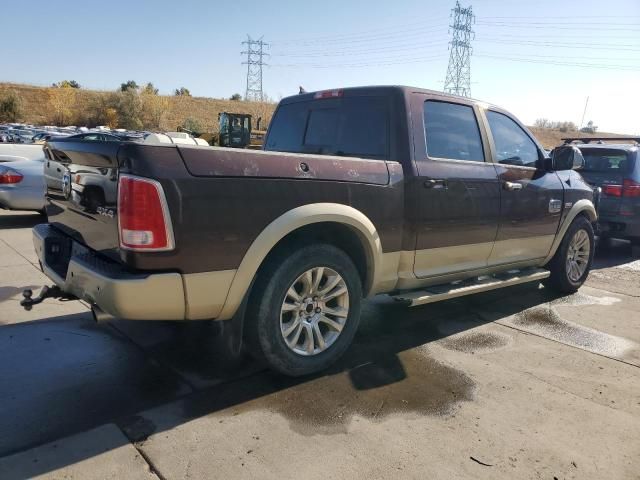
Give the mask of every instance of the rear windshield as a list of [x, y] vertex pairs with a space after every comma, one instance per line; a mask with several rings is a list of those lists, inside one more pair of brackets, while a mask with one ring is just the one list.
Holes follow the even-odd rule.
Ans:
[[266, 150], [385, 159], [389, 158], [389, 116], [388, 101], [387, 97], [348, 97], [346, 98], [322, 99], [281, 105], [272, 121], [265, 148]]
[[588, 172], [626, 173], [630, 171], [632, 167], [632, 154], [623, 150], [609, 149], [582, 149], [582, 153], [585, 160], [585, 166], [580, 170]]

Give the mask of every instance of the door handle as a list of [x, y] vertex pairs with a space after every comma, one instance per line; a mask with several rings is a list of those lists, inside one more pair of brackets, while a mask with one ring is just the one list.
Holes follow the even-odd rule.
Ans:
[[511, 182], [507, 181], [503, 184], [505, 190], [512, 191], [522, 190], [523, 186], [521, 183], [515, 182]]
[[429, 189], [433, 188], [438, 189], [446, 188], [447, 183], [445, 179], [429, 179], [424, 182], [424, 187]]

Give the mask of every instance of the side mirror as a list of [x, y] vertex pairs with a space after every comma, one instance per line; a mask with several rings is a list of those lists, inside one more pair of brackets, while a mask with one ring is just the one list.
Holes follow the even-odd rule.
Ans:
[[551, 153], [551, 169], [555, 171], [572, 170], [576, 170], [582, 168], [584, 165], [584, 158], [580, 150], [576, 147], [572, 145], [564, 145], [555, 148]]

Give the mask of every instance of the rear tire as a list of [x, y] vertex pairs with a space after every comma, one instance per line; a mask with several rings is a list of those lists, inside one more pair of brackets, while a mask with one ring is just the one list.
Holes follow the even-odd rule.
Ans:
[[594, 234], [592, 224], [583, 216], [578, 216], [569, 227], [559, 247], [554, 256], [547, 266], [551, 273], [550, 277], [542, 281], [544, 285], [561, 293], [573, 293], [579, 289], [586, 280], [591, 267], [594, 253]]
[[265, 360], [269, 367], [288, 376], [300, 376], [323, 370], [338, 360], [351, 343], [359, 325], [362, 291], [361, 279], [353, 262], [345, 252], [329, 244], [312, 244], [293, 251], [282, 250], [270, 258], [261, 270], [250, 295], [246, 318], [247, 339], [252, 353]]

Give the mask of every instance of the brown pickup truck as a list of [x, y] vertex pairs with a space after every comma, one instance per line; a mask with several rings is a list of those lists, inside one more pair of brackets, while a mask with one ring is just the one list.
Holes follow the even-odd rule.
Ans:
[[562, 292], [574, 292], [586, 280], [593, 254], [594, 193], [575, 170], [583, 163], [581, 153], [573, 146], [558, 147], [550, 158], [529, 131], [507, 111], [474, 100], [408, 87], [361, 87], [302, 94], [280, 101], [261, 151], [194, 146], [52, 140], [46, 145], [48, 223], [34, 227], [34, 242], [43, 270], [57, 285], [38, 297], [23, 300], [27, 308], [48, 296], [71, 295], [92, 303], [96, 319], [241, 320], [250, 349], [275, 369], [289, 375], [300, 375], [326, 368], [347, 349], [358, 327], [362, 298], [385, 293], [412, 306], [526, 282], [541, 282]]

